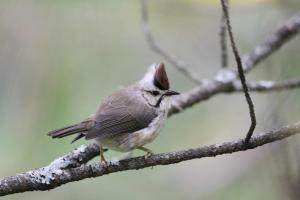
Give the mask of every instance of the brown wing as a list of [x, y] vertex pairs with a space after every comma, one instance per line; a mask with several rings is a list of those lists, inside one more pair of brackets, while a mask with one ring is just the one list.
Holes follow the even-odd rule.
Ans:
[[143, 98], [135, 94], [133, 90], [127, 89], [127, 91], [120, 91], [109, 97], [106, 100], [99, 109], [94, 117], [95, 121], [95, 125], [92, 129], [88, 131], [86, 135], [86, 139], [100, 138], [109, 137], [119, 134], [126, 133], [131, 133], [142, 129], [148, 126], [157, 115], [154, 108], [151, 107], [144, 103]]

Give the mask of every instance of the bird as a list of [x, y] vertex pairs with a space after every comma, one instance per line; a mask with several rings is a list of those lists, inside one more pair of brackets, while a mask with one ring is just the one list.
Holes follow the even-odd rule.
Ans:
[[53, 138], [62, 138], [71, 135], [77, 134], [72, 143], [84, 137], [87, 140], [94, 139], [99, 146], [100, 159], [101, 163], [108, 164], [103, 154], [106, 148], [116, 151], [123, 152], [131, 152], [136, 149], [146, 152], [145, 157], [153, 155], [153, 151], [144, 146], [153, 141], [158, 135], [165, 123], [172, 101], [173, 95], [178, 95], [181, 93], [171, 90], [164, 63], [150, 65], [148, 70], [141, 80], [127, 87], [121, 89], [109, 96], [105, 98], [99, 106], [96, 112], [82, 122], [48, 132], [47, 135]]

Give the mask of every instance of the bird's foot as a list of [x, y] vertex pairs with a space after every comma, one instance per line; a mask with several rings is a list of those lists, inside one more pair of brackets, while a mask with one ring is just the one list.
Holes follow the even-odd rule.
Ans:
[[108, 166], [108, 162], [105, 160], [101, 160], [100, 163], [103, 167], [107, 167]]
[[105, 158], [103, 152], [104, 154], [104, 148], [103, 150], [102, 146], [100, 146], [100, 162], [102, 166], [107, 167], [108, 163]]
[[147, 148], [143, 147], [139, 147], [138, 149], [139, 149], [146, 152], [145, 157], [144, 155], [145, 159], [146, 159], [153, 155], [154, 155], [153, 151]]
[[147, 152], [145, 155], [145, 159], [146, 159], [151, 156], [155, 154], [151, 151], [152, 152]]

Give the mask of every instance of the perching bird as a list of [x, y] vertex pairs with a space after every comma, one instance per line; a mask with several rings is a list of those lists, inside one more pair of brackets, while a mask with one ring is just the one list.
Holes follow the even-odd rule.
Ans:
[[178, 95], [180, 93], [170, 90], [169, 89], [169, 83], [163, 62], [159, 64], [153, 64], [143, 78], [138, 82], [130, 86], [116, 92], [110, 96], [106, 97], [96, 112], [87, 119], [79, 123], [55, 130], [49, 132], [48, 135], [54, 138], [60, 138], [78, 133], [73, 142], [83, 137], [88, 140], [91, 139], [95, 139], [100, 147], [100, 152], [101, 162], [106, 162], [103, 153], [104, 147], [110, 149], [122, 152], [129, 152], [135, 149], [139, 149], [143, 151], [147, 152], [146, 156], [153, 154], [151, 150], [143, 147], [154, 140], [163, 126], [167, 117], [168, 111], [171, 105], [171, 97], [174, 95]]

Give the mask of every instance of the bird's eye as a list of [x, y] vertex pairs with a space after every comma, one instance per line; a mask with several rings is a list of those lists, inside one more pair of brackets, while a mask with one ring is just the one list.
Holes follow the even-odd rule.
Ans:
[[160, 94], [159, 91], [155, 90], [151, 90], [149, 91], [145, 91], [153, 95], [154, 96], [158, 96]]

